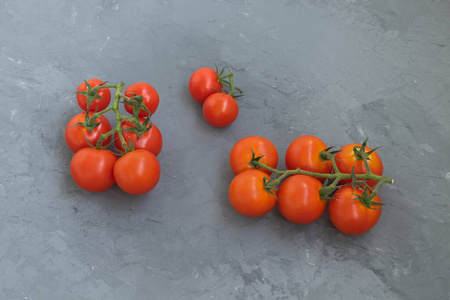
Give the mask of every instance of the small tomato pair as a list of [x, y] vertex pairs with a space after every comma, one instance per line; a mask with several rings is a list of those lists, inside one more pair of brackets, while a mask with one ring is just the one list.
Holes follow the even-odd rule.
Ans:
[[70, 170], [73, 179], [78, 186], [85, 190], [93, 192], [102, 192], [107, 190], [112, 187], [115, 183], [124, 191], [130, 194], [137, 195], [143, 194], [152, 190], [159, 182], [161, 171], [159, 162], [155, 155], [148, 151], [141, 149], [130, 152], [122, 156], [118, 160], [116, 155], [111, 150], [100, 150], [92, 148], [84, 148], [75, 153], [71, 161]]
[[272, 172], [266, 169], [254, 169], [249, 163], [253, 156], [258, 157], [262, 156], [259, 161], [275, 169], [278, 163], [278, 152], [272, 141], [260, 136], [249, 136], [238, 141], [231, 150], [229, 158], [230, 165], [232, 170], [236, 176], [230, 184], [228, 194], [230, 203], [235, 210], [243, 215], [253, 217], [258, 217], [266, 214], [272, 210], [276, 204], [277, 200], [275, 190], [269, 191], [265, 187], [264, 183], [270, 180], [269, 176]]
[[224, 91], [222, 77], [213, 69], [205, 67], [197, 70], [191, 75], [189, 82], [189, 92], [194, 100], [203, 105], [202, 111], [206, 121], [213, 126], [218, 127], [226, 127], [233, 123], [236, 119], [239, 113], [239, 107], [234, 97]]
[[[154, 87], [147, 83], [143, 82], [139, 82], [131, 85], [125, 90], [124, 95], [127, 97], [131, 98], [135, 96], [140, 96], [143, 98], [142, 103], [144, 104], [151, 114], [154, 114], [158, 107], [159, 103], [159, 96]], [[89, 90], [98, 86], [107, 84], [100, 79], [94, 78], [87, 81], [87, 86], [85, 81], [78, 86], [76, 98], [78, 104], [82, 110], [87, 111], [87, 97], [82, 93], [88, 92]], [[95, 111], [99, 112], [107, 108], [111, 99], [111, 93], [109, 88], [100, 88], [97, 92], [92, 102], [89, 107], [89, 111], [95, 112]], [[129, 104], [123, 104], [128, 113], [133, 114], [133, 106]], [[141, 109], [139, 112], [139, 117], [145, 117], [149, 115], [148, 112]]]

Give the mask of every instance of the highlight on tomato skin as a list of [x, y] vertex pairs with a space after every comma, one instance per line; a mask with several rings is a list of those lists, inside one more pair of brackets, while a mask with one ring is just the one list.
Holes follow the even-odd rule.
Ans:
[[228, 94], [224, 93], [214, 93], [207, 97], [203, 104], [202, 112], [206, 121], [211, 125], [217, 127], [225, 127], [230, 125], [237, 119], [239, 112], [239, 107], [236, 101], [233, 97]]
[[[361, 196], [363, 193], [362, 189], [358, 188], [355, 189], [351, 186], [341, 186], [335, 193], [329, 203], [328, 210], [330, 219], [335, 227], [342, 232], [349, 235], [359, 235], [365, 233], [374, 227], [380, 218], [382, 210], [382, 206], [376, 206], [369, 208], [363, 205], [360, 200], [354, 198], [357, 196]], [[378, 194], [371, 200], [376, 203], [382, 203]]]
[[[139, 149], [143, 149], [152, 152], [156, 157], [160, 154], [163, 144], [163, 138], [161, 133], [158, 127], [152, 122], [152, 127], [139, 138], [137, 133], [132, 131], [123, 131], [122, 133], [124, 138], [127, 145], [133, 144], [135, 150]], [[116, 132], [114, 135], [114, 144], [117, 150], [124, 152], [125, 150], [122, 145], [119, 135]], [[126, 120], [121, 122], [121, 128], [124, 130], [136, 127], [136, 125], [129, 121]], [[145, 118], [138, 118], [141, 124], [144, 122]]]
[[274, 195], [268, 192], [264, 187], [264, 179], [268, 177], [267, 174], [254, 168], [253, 170], [247, 170], [240, 173], [233, 179], [229, 187], [228, 195], [230, 203], [237, 212], [245, 216], [252, 217], [260, 217], [271, 211], [276, 206], [276, 191], [273, 191]]
[[102, 192], [107, 190], [113, 186], [115, 182], [113, 171], [117, 158], [113, 152], [109, 150], [99, 150], [92, 148], [82, 148], [73, 155], [70, 165], [70, 173], [75, 183], [81, 188], [87, 191], [94, 192]]
[[201, 104], [205, 102], [206, 98], [212, 94], [223, 90], [223, 87], [219, 80], [217, 71], [211, 68], [205, 67], [196, 70], [190, 77], [188, 86], [191, 97], [197, 102]]
[[327, 201], [321, 199], [319, 192], [322, 187], [322, 183], [316, 178], [306, 175], [293, 175], [283, 181], [277, 193], [278, 198], [277, 205], [282, 216], [291, 222], [299, 224], [308, 224], [314, 222], [322, 216], [326, 209]]
[[154, 189], [158, 184], [161, 174], [161, 169], [159, 161], [154, 154], [149, 151], [143, 149], [140, 149], [129, 152], [118, 159], [114, 167], [114, 177], [119, 188], [128, 193], [134, 195], [139, 195], [147, 193]]
[[[299, 168], [303, 170], [318, 173], [330, 174], [333, 168], [331, 161], [322, 159], [320, 153], [329, 147], [321, 140], [317, 137], [309, 135], [303, 135], [292, 141], [286, 152], [285, 161], [287, 169], [292, 170]], [[314, 177], [323, 183], [326, 178], [320, 177]]]

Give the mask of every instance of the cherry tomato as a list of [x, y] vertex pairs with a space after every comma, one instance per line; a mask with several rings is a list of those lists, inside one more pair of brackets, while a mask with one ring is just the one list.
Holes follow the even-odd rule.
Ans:
[[[98, 90], [97, 94], [102, 98], [95, 99], [95, 97], [89, 108], [90, 111], [101, 111], [107, 108], [110, 102], [111, 98], [111, 91], [107, 88], [103, 88]], [[87, 100], [86, 96], [80, 94], [76, 94], [77, 102], [81, 109], [85, 111], [87, 110]], [[95, 87], [103, 83], [103, 81], [99, 79], [93, 78], [95, 79], [86, 80], [91, 87]], [[87, 88], [85, 81], [78, 86], [77, 91], [86, 92]]]
[[[323, 160], [320, 155], [320, 151], [327, 149], [326, 143], [314, 136], [306, 135], [297, 138], [290, 144], [286, 152], [285, 161], [287, 169], [293, 170], [299, 168], [303, 170], [318, 173], [323, 173], [330, 174], [332, 170], [332, 166], [331, 161]], [[322, 183], [326, 178], [317, 177]]]
[[203, 104], [203, 114], [207, 122], [212, 125], [216, 127], [225, 127], [233, 123], [237, 117], [239, 112], [239, 107], [236, 101], [233, 97], [227, 94], [219, 92], [220, 93], [215, 93], [207, 97]]
[[[340, 172], [350, 174], [354, 166], [354, 174], [365, 174], [367, 170], [363, 160], [357, 158], [353, 150], [354, 146], [361, 146], [361, 144], [352, 143], [342, 147], [340, 152], [335, 155], [336, 164]], [[377, 175], [382, 176], [383, 172], [383, 164], [381, 159], [377, 153], [373, 151], [368, 157], [368, 164], [370, 169], [373, 174]], [[373, 187], [379, 182], [375, 180], [370, 180], [366, 183]], [[344, 179], [339, 183], [347, 183], [351, 182], [351, 179]], [[366, 146], [365, 148], [366, 152], [368, 152], [373, 149]]]
[[[82, 148], [90, 147], [86, 140], [87, 139], [91, 145], [96, 146], [97, 142], [102, 134], [104, 134], [110, 131], [111, 127], [110, 123], [106, 117], [102, 115], [96, 119], [95, 123], [101, 123], [91, 131], [88, 131], [84, 126], [75, 124], [85, 122], [85, 112], [75, 115], [71, 120], [70, 120], [65, 129], [65, 139], [66, 143], [72, 152], [76, 152]], [[109, 136], [102, 142], [102, 146], [107, 146], [111, 140], [111, 136]], [[95, 112], [89, 112], [90, 118]]]
[[[158, 156], [162, 148], [162, 144], [163, 142], [161, 133], [157, 126], [153, 123], [151, 128], [139, 138], [136, 132], [128, 131], [123, 131], [123, 135], [125, 140], [127, 144], [134, 143], [134, 150], [143, 149], [147, 150], [151, 152], [156, 156]], [[122, 146], [121, 141], [117, 133], [115, 133], [114, 138], [115, 148], [121, 151], [125, 151]], [[126, 121], [122, 121], [121, 126], [122, 129], [133, 128], [136, 126], [132, 122], [124, 120]], [[141, 118], [139, 120], [142, 124], [145, 119]]]
[[114, 174], [113, 175], [114, 166], [117, 160], [116, 154], [108, 150], [99, 150], [92, 148], [84, 148], [76, 152], [71, 161], [70, 170], [72, 177], [76, 184], [82, 189], [93, 192], [102, 192], [112, 187], [115, 183]]
[[[272, 168], [276, 168], [278, 163], [278, 153], [276, 148], [273, 143], [269, 140], [263, 137], [259, 136], [250, 136], [244, 138], [240, 140], [235, 144], [231, 150], [229, 158], [230, 164], [232, 170], [236, 175], [245, 170], [249, 170], [254, 168], [249, 164], [252, 157], [251, 148], [254, 152], [256, 157], [264, 156], [258, 161], [263, 163]], [[260, 170], [270, 175], [272, 172], [264, 168], [260, 168]]]
[[[356, 235], [364, 233], [371, 229], [379, 220], [381, 213], [381, 206], [372, 206], [372, 208], [368, 208], [362, 204], [360, 200], [355, 199], [355, 194], [361, 196], [363, 192], [359, 187], [355, 191], [352, 186], [343, 186], [336, 191], [332, 199], [330, 200], [328, 209], [330, 218], [335, 227], [342, 232], [351, 235]], [[379, 196], [377, 194], [372, 201], [377, 203], [381, 203]]]
[[148, 192], [155, 188], [159, 181], [161, 172], [159, 161], [153, 153], [143, 149], [138, 149], [124, 155], [118, 159], [114, 167], [114, 175], [117, 185], [124, 191], [130, 194], [137, 195], [143, 194]]
[[[240, 173], [233, 179], [229, 187], [229, 193], [228, 191], [229, 200], [233, 208], [240, 214], [251, 217], [257, 217], [265, 215], [272, 210], [276, 203], [276, 197], [264, 189], [264, 178], [268, 178], [267, 173], [254, 169], [252, 170], [247, 170]], [[276, 195], [275, 191], [272, 192]]]
[[[125, 90], [124, 95], [130, 98], [136, 95], [143, 97], [143, 103], [148, 110], [153, 114], [155, 113], [159, 105], [159, 96], [157, 92], [154, 87], [147, 83], [143, 82], [138, 82], [140, 83], [135, 83], [131, 85]], [[128, 113], [133, 114], [134, 106], [125, 104], [124, 107]], [[149, 116], [147, 112], [141, 109], [138, 116], [143, 117]]]
[[322, 188], [322, 184], [320, 181], [313, 177], [305, 175], [293, 175], [286, 179], [281, 185], [278, 191], [278, 207], [282, 215], [289, 221], [300, 224], [308, 224], [317, 220], [325, 212], [327, 201], [321, 199], [319, 193], [320, 189]]
[[201, 68], [195, 71], [191, 76], [189, 82], [189, 91], [191, 95], [194, 100], [200, 103], [204, 103], [207, 97], [212, 94], [223, 90], [223, 87], [219, 80], [217, 72], [213, 69], [204, 67], [206, 68]]

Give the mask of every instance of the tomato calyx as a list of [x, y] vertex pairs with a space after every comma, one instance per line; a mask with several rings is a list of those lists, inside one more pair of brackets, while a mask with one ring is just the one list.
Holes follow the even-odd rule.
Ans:
[[277, 181], [272, 178], [264, 177], [263, 180], [263, 185], [265, 190], [276, 198], [277, 197], [275, 193], [272, 191], [277, 191], [279, 190]]
[[[362, 146], [355, 146], [353, 147], [353, 151], [355, 155], [357, 160], [362, 160], [366, 162], [367, 160], [371, 160], [369, 156], [378, 149], [382, 147], [383, 146], [379, 146], [367, 152], [366, 151], [366, 147], [369, 137], [367, 137], [361, 145]], [[367, 166], [367, 170], [371, 170], [368, 168]]]
[[342, 151], [341, 150], [331, 151], [330, 150], [334, 148], [335, 148], [335, 146], [331, 146], [321, 151], [319, 155], [320, 155], [320, 158], [324, 161], [331, 161], [335, 154], [336, 154]]
[[81, 126], [85, 127], [88, 131], [93, 131], [93, 129], [99, 126], [101, 122], [96, 122], [96, 121], [99, 116], [100, 115], [96, 115], [97, 110], [90, 118], [89, 116], [89, 111], [88, 109], [85, 115], [85, 121], [74, 124], [72, 127], [77, 126]]
[[352, 201], [360, 201], [362, 205], [369, 209], [378, 209], [385, 203], [380, 203], [372, 201], [372, 200], [375, 196], [372, 197], [372, 194], [368, 195], [367, 190], [364, 190], [362, 194], [363, 195], [353, 194], [356, 197], [352, 199], [354, 200]]
[[92, 103], [93, 103], [94, 99], [99, 99], [103, 98], [96, 92], [98, 92], [100, 88], [104, 87], [106, 84], [106, 82], [103, 82], [99, 85], [95, 87], [93, 87], [89, 84], [87, 80], [84, 80], [85, 85], [87, 89], [87, 91], [77, 91], [73, 93], [77, 94], [82, 95], [86, 97], [87, 107], [87, 111], [89, 111], [89, 108]]
[[133, 117], [135, 117], [137, 118], [141, 109], [145, 111], [149, 116], [152, 115], [148, 108], [143, 104], [144, 99], [143, 96], [138, 95], [134, 93], [133, 92], [133, 96], [131, 97], [124, 96], [125, 101], [123, 101], [120, 103], [133, 106]]
[[250, 148], [252, 155], [251, 159], [249, 163], [253, 168], [258, 169], [261, 167], [260, 165], [255, 162], [258, 162], [265, 156], [263, 155], [256, 157], [256, 155], [253, 149], [250, 146]]
[[[366, 208], [373, 209], [378, 209], [376, 206], [381, 206], [385, 204], [381, 202], [376, 202], [372, 201], [378, 194], [380, 190], [384, 183], [383, 181], [379, 181], [373, 190], [371, 187], [365, 182], [367, 181], [359, 181], [354, 178], [354, 176], [351, 184], [353, 188], [354, 191], [359, 188], [363, 191], [361, 195], [354, 193], [355, 197], [353, 200], [359, 200], [363, 206], [364, 205]], [[354, 175], [354, 171], [352, 168], [352, 175]], [[376, 208], [371, 207], [375, 205]]]
[[[215, 63], [215, 68], [217, 73], [218, 79], [220, 83], [225, 89], [221, 91], [216, 90], [216, 92], [226, 93], [236, 99], [237, 98], [244, 96], [244, 95], [241, 89], [237, 88], [234, 83], [234, 76], [233, 72], [229, 69], [228, 73], [224, 74], [225, 68], [223, 68], [219, 73], [217, 65]], [[240, 94], [236, 95], [236, 91], [240, 92], [238, 93]]]

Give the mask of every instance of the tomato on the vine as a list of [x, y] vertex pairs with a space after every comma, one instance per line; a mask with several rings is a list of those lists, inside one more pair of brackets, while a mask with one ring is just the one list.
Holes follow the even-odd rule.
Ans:
[[99, 150], [92, 148], [83, 148], [74, 154], [70, 164], [70, 170], [72, 178], [79, 187], [85, 190], [93, 192], [102, 192], [112, 187], [115, 183], [113, 171], [117, 158], [113, 152], [108, 150]]
[[195, 71], [191, 76], [189, 82], [189, 91], [193, 99], [198, 102], [202, 104], [206, 99], [210, 95], [219, 91], [223, 91], [223, 87], [219, 80], [219, 78], [216, 70], [210, 68], [204, 67], [206, 68], [201, 68]]
[[[139, 82], [131, 85], [125, 90], [124, 95], [130, 98], [134, 96], [143, 96], [143, 102], [144, 106], [148, 109], [151, 114], [155, 113], [159, 105], [159, 96], [157, 92], [153, 86], [147, 83], [143, 82]], [[128, 113], [133, 114], [134, 106], [125, 103], [124, 107]], [[145, 110], [141, 109], [138, 116], [141, 117], [146, 117], [149, 115]]]
[[[290, 144], [286, 152], [285, 161], [287, 169], [294, 170], [298, 168], [307, 171], [318, 173], [323, 173], [330, 174], [332, 170], [332, 165], [331, 161], [324, 160], [319, 153], [327, 148], [326, 144], [320, 139], [314, 136], [309, 135], [305, 135], [297, 138]], [[318, 177], [317, 179], [322, 182], [326, 179]]]
[[203, 114], [207, 122], [212, 125], [216, 127], [225, 127], [233, 123], [236, 119], [239, 113], [239, 107], [235, 99], [230, 95], [222, 92], [214, 93], [207, 97], [203, 104]]
[[[100, 88], [97, 93], [100, 98], [94, 98], [93, 102], [89, 105], [89, 111], [101, 111], [107, 108], [110, 102], [111, 98], [111, 93], [109, 88]], [[76, 94], [77, 102], [81, 109], [85, 111], [87, 110], [87, 100], [86, 96], [80, 94]], [[86, 81], [92, 88], [102, 84], [104, 82], [99, 79], [94, 78]], [[77, 87], [77, 92], [87, 92], [87, 87], [84, 81]]]
[[[134, 144], [134, 150], [143, 149], [147, 150], [151, 152], [156, 156], [158, 156], [162, 148], [163, 138], [162, 140], [162, 135], [158, 127], [153, 123], [149, 131], [146, 132], [139, 138], [137, 133], [132, 131], [127, 131], [125, 129], [137, 127], [131, 122], [126, 120], [121, 122], [122, 133], [124, 138], [127, 145]], [[120, 139], [118, 133], [115, 133], [114, 138], [115, 148], [121, 151], [125, 151], [123, 147]], [[139, 118], [141, 125], [145, 119]]]
[[277, 202], [280, 213], [289, 221], [300, 224], [308, 224], [317, 220], [325, 212], [327, 201], [321, 199], [319, 193], [320, 189], [322, 188], [322, 184], [320, 181], [313, 177], [305, 175], [294, 175], [284, 180], [279, 189], [277, 194], [278, 198]]
[[132, 151], [124, 155], [118, 159], [114, 167], [114, 175], [117, 185], [124, 191], [130, 194], [137, 195], [143, 194], [148, 192], [155, 188], [159, 181], [161, 172], [159, 161], [153, 153], [143, 149], [137, 149], [139, 150]]
[[[259, 162], [263, 163], [272, 168], [276, 168], [278, 163], [278, 152], [276, 148], [272, 142], [266, 138], [259, 136], [250, 136], [242, 139], [237, 142], [232, 148], [230, 152], [229, 159], [230, 165], [232, 170], [236, 175], [245, 170], [249, 170], [254, 168], [249, 164], [252, 157], [252, 149], [256, 157], [262, 157]], [[260, 168], [260, 170], [270, 175], [272, 172], [264, 168]]]
[[[336, 164], [338, 168], [341, 173], [346, 173], [350, 174], [352, 171], [353, 166], [354, 168], [354, 174], [364, 174], [368, 171], [363, 160], [358, 158], [354, 151], [354, 147], [361, 147], [361, 144], [353, 143], [345, 146], [340, 149], [341, 151], [336, 154], [335, 157]], [[383, 163], [377, 152], [372, 152], [368, 157], [367, 162], [371, 172], [376, 175], [382, 176], [383, 172]], [[375, 180], [368, 180], [367, 184], [373, 187], [379, 182]], [[352, 182], [351, 179], [344, 179], [339, 182], [343, 184]], [[365, 147], [366, 152], [373, 150], [366, 146]]]
[[[254, 170], [247, 170], [240, 173], [233, 179], [229, 187], [228, 196], [229, 196], [229, 200], [233, 208], [240, 214], [251, 217], [258, 217], [266, 214], [271, 211], [276, 204], [276, 197], [267, 191], [264, 186], [264, 178], [269, 179], [266, 173], [262, 172], [263, 171], [252, 169]], [[276, 195], [275, 191], [272, 192]]]
[[[358, 188], [355, 189], [351, 186], [343, 186], [336, 191], [329, 203], [328, 212], [333, 225], [342, 232], [351, 235], [356, 235], [364, 233], [371, 229], [379, 220], [381, 213], [381, 206], [377, 205], [370, 208], [363, 205], [359, 199], [355, 197], [363, 195], [362, 189]], [[372, 202], [382, 203], [378, 195], [372, 199]]]
[[[101, 123], [97, 127], [93, 128], [91, 132], [85, 127], [81, 125], [74, 125], [76, 124], [85, 122], [85, 117], [86, 113], [84, 112], [78, 114], [71, 119], [68, 123], [65, 129], [65, 139], [66, 143], [72, 152], [76, 152], [82, 148], [90, 147], [87, 141], [95, 147], [101, 135], [106, 133], [110, 131], [111, 127], [110, 123], [106, 117], [102, 115], [95, 120], [95, 124]], [[111, 140], [111, 136], [109, 136], [102, 142], [102, 146], [107, 146]], [[89, 117], [93, 116], [94, 112], [89, 112]]]

